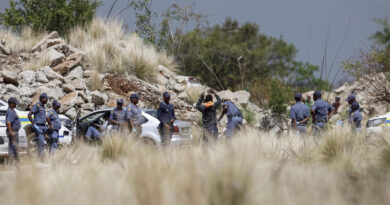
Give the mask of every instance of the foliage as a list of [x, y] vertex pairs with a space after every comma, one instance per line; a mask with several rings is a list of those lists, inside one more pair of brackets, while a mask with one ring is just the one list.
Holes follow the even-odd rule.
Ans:
[[375, 21], [383, 26], [383, 30], [377, 32], [370, 37], [375, 40], [379, 43], [388, 46], [390, 46], [390, 24], [387, 19], [375, 19]]
[[298, 62], [294, 62], [294, 71], [291, 75], [290, 73], [289, 81], [289, 85], [296, 89], [301, 90], [299, 91], [320, 90], [324, 90], [328, 89], [330, 85], [329, 84], [328, 82], [314, 76], [314, 73], [319, 70], [318, 66], [312, 65], [308, 63]]
[[270, 87], [270, 97], [268, 105], [274, 115], [281, 117], [287, 114], [287, 105], [292, 97], [288, 94], [292, 93], [290, 89], [289, 88], [282, 84], [277, 80], [273, 79], [271, 82]]
[[38, 0], [10, 0], [10, 7], [5, 10], [5, 12], [0, 14], [1, 22], [5, 27], [11, 27], [17, 31], [21, 31], [23, 27], [28, 26], [32, 27], [36, 31], [46, 30], [49, 31], [56, 31], [61, 34], [65, 34], [73, 27], [77, 25], [84, 25], [92, 21], [97, 7], [100, 5], [100, 1], [84, 0], [44, 0], [46, 1]]
[[353, 76], [359, 78], [365, 75], [383, 72], [390, 72], [390, 47], [385, 48], [381, 48], [377, 46], [371, 46], [371, 49], [368, 51], [360, 50], [358, 55], [344, 62], [343, 63], [343, 69]]
[[243, 117], [245, 120], [249, 125], [253, 125], [253, 122], [254, 124], [256, 120], [254, 111], [250, 108], [246, 106], [245, 106], [240, 110], [243, 115]]
[[[135, 11], [136, 23], [136, 32], [147, 42], [155, 46], [161, 50], [166, 50], [173, 54], [180, 52], [181, 48], [181, 35], [177, 35], [182, 33], [187, 25], [193, 23], [197, 26], [203, 21], [204, 17], [203, 15], [195, 12], [194, 9], [195, 4], [191, 0], [187, 0], [183, 7], [175, 3], [168, 7], [168, 9], [163, 14], [159, 15], [155, 12], [151, 10], [152, 2], [151, 0], [133, 0], [129, 2], [129, 6]], [[155, 18], [162, 19], [158, 24], [153, 19]]]
[[[244, 89], [251, 90], [256, 82], [272, 77], [280, 79], [285, 79], [295, 73], [295, 67], [298, 63], [293, 60], [298, 50], [292, 45], [286, 42], [281, 38], [275, 38], [259, 33], [259, 26], [254, 23], [247, 23], [240, 25], [236, 20], [228, 19], [221, 25], [216, 25], [212, 27], [197, 28], [187, 33], [182, 35], [183, 41], [181, 52], [177, 56], [182, 73], [198, 76], [211, 87], [218, 89], [232, 89], [230, 90]], [[301, 69], [307, 67], [301, 66]]]

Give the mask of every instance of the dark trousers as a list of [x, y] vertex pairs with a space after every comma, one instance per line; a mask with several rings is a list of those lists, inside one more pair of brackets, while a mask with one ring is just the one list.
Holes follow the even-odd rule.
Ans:
[[10, 160], [12, 161], [14, 160], [19, 161], [19, 155], [18, 151], [19, 145], [19, 140], [18, 131], [13, 130], [15, 131], [12, 132], [16, 133], [16, 136], [12, 136], [7, 130], [6, 133], [9, 141], [8, 148], [8, 155]]
[[211, 125], [207, 126], [204, 126], [203, 129], [203, 141], [206, 143], [208, 143], [210, 138], [213, 141], [217, 141], [218, 139], [218, 129], [216, 125]]
[[172, 136], [172, 132], [173, 128], [171, 124], [169, 123], [161, 123], [160, 127], [161, 131], [161, 142], [162, 146], [166, 146], [170, 145]]

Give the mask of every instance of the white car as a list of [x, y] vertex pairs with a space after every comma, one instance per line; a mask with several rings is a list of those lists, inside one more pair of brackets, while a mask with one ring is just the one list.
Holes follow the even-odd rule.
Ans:
[[368, 135], [377, 134], [381, 134], [385, 132], [390, 131], [390, 112], [380, 116], [374, 117], [367, 121], [366, 128], [366, 134]]
[[[103, 120], [104, 116], [109, 115], [114, 108], [108, 108], [106, 109], [102, 109], [94, 111], [82, 117], [77, 116], [76, 121], [76, 125], [72, 133], [77, 133], [77, 137], [84, 137], [89, 127], [95, 123], [100, 124]], [[147, 113], [143, 110], [142, 114], [145, 119], [145, 123], [142, 124], [142, 129], [141, 138], [145, 143], [150, 144], [157, 145], [157, 146], [161, 144], [161, 139], [158, 127], [160, 123], [158, 119], [151, 115]], [[180, 130], [178, 125], [176, 125], [172, 137], [171, 145], [176, 145], [192, 143], [193, 139], [192, 138], [192, 133], [191, 129], [186, 129], [186, 135], [181, 134], [179, 135], [180, 131], [181, 132], [185, 130]]]
[[[0, 156], [8, 156], [8, 138], [6, 135], [6, 125], [5, 121], [6, 113], [8, 108], [8, 104], [2, 100], [0, 100]], [[21, 111], [15, 108], [15, 110], [19, 117], [21, 122], [22, 127], [19, 131], [19, 149], [20, 147], [19, 154], [27, 154], [28, 140], [25, 128], [26, 126], [31, 124], [27, 116], [29, 111]], [[59, 145], [67, 145], [71, 143], [73, 137], [71, 132], [69, 128], [71, 128], [71, 120], [63, 115], [59, 115], [62, 123], [61, 131], [60, 129], [59, 134]]]

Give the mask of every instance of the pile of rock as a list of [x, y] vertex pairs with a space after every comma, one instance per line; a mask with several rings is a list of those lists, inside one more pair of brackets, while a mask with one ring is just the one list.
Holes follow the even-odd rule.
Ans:
[[[77, 112], [80, 110], [82, 115], [99, 108], [110, 107], [115, 107], [117, 99], [125, 99], [125, 104], [129, 104], [129, 96], [136, 91], [140, 96], [140, 107], [157, 108], [158, 103], [162, 100], [162, 93], [168, 90], [171, 94], [171, 102], [175, 105], [178, 118], [182, 120], [190, 120], [194, 122], [199, 122], [200, 114], [195, 108], [195, 103], [188, 98], [186, 90], [191, 86], [184, 76], [179, 76], [174, 72], [161, 65], [157, 67], [158, 72], [154, 84], [149, 83], [130, 75], [98, 74], [91, 70], [86, 69], [80, 63], [85, 53], [69, 45], [59, 36], [57, 32], [52, 32], [33, 47], [30, 52], [18, 54], [14, 53], [2, 42], [0, 49], [1, 54], [0, 59], [4, 59], [0, 62], [3, 69], [0, 72], [0, 98], [5, 100], [12, 96], [17, 97], [20, 103], [19, 107], [24, 110], [30, 109], [33, 104], [37, 102], [40, 94], [46, 92], [50, 98], [49, 101], [56, 100], [60, 100], [62, 104], [60, 112], [73, 119], [77, 116]], [[257, 122], [262, 116], [262, 110], [258, 107], [249, 101], [250, 95], [247, 91], [239, 91], [235, 92], [227, 91], [222, 91], [218, 93], [222, 98], [233, 100], [238, 106], [251, 110], [254, 114]], [[31, 70], [23, 70], [23, 66], [26, 62], [34, 59], [47, 57], [50, 61], [50, 66], [43, 67], [35, 71]], [[87, 86], [88, 82], [97, 80], [102, 84], [101, 89], [93, 91]], [[209, 89], [208, 87], [198, 84], [195, 89], [200, 93]], [[94, 74], [98, 75], [98, 79], [94, 78]]]

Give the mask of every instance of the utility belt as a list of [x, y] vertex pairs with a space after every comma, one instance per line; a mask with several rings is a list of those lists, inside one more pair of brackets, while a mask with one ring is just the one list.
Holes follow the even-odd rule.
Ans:
[[46, 126], [46, 124], [44, 123], [34, 123], [38, 126]]
[[235, 114], [228, 116], [228, 119], [230, 119], [234, 117], [241, 117], [242, 119], [242, 115], [240, 113], [236, 113], [238, 114]]

